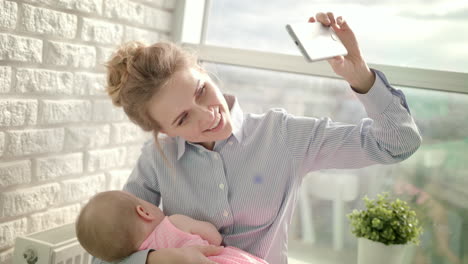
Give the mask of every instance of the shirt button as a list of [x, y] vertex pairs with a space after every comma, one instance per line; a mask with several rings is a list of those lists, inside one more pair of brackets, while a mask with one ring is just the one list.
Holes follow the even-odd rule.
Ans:
[[220, 183], [222, 184], [219, 184], [219, 188], [223, 190], [224, 190], [224, 184]]
[[230, 214], [225, 210], [223, 214], [224, 216], [225, 217], [226, 217]]
[[218, 160], [219, 158], [217, 154], [215, 152], [213, 155], [215, 160]]
[[233, 141], [229, 141], [228, 143], [231, 147], [233, 145]]

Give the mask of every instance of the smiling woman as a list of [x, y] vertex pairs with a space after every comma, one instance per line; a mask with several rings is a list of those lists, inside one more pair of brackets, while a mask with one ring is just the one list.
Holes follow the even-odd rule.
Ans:
[[186, 139], [191, 142], [200, 143], [208, 149], [213, 149], [214, 141], [222, 140], [228, 137], [232, 132], [231, 119], [228, 105], [224, 97], [217, 86], [205, 72], [197, 68], [190, 68], [185, 70], [176, 72], [166, 84], [162, 88], [150, 101], [149, 115], [160, 124], [162, 132], [171, 137], [181, 137]]

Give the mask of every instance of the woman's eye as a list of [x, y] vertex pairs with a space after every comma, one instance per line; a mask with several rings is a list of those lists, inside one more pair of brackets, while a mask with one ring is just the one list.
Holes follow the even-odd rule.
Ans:
[[202, 95], [204, 93], [206, 86], [206, 84], [202, 84], [204, 85], [199, 89], [199, 91], [198, 95]]
[[182, 125], [185, 120], [187, 116], [187, 114], [186, 114], [179, 120], [178, 125], [178, 126]]

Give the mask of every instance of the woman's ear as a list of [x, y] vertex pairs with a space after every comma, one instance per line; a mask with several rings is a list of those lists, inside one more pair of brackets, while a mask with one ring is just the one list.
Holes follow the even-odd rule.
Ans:
[[142, 205], [137, 205], [136, 208], [136, 210], [139, 216], [143, 219], [147, 221], [151, 221], [155, 219], [155, 216], [154, 216], [147, 211]]

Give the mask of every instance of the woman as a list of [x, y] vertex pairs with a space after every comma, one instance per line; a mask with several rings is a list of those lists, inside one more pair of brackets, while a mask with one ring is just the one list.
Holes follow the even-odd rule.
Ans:
[[[412, 155], [418, 148], [421, 142], [421, 137], [410, 113], [402, 92], [391, 87], [381, 72], [369, 69], [360, 52], [355, 36], [345, 21], [339, 16], [336, 20], [332, 13], [320, 13], [309, 19], [311, 23], [319, 22], [333, 28], [347, 49], [349, 55], [332, 58], [329, 62], [335, 72], [346, 80], [364, 105], [369, 117], [354, 125], [334, 122], [327, 118], [294, 117], [283, 110], [271, 110], [262, 115], [243, 114], [235, 97], [222, 94], [203, 69], [197, 64], [195, 59], [172, 44], [159, 43], [148, 47], [137, 43], [130, 43], [120, 48], [108, 64], [108, 91], [116, 105], [122, 106], [130, 119], [146, 131], [153, 131], [156, 138], [145, 143], [138, 161], [124, 188], [138, 197], [158, 206], [163, 199], [165, 215], [183, 214], [198, 220], [212, 222], [223, 236], [224, 245], [238, 247], [273, 264], [287, 264], [287, 232], [303, 175], [314, 170], [333, 168], [358, 168], [375, 164], [388, 164], [401, 161]], [[209, 246], [178, 249], [145, 250], [134, 254], [121, 263], [211, 263], [206, 256], [219, 254], [221, 248]], [[160, 132], [168, 136], [158, 140], [157, 136]]]

